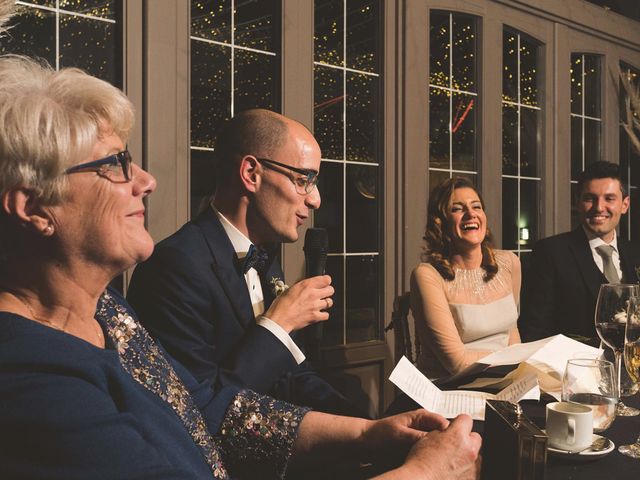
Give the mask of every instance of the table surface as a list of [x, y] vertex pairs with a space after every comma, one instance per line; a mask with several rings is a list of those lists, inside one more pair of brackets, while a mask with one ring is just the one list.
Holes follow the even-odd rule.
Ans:
[[[633, 443], [640, 433], [640, 416], [632, 417], [617, 417], [609, 428], [601, 434], [612, 440], [616, 447], [609, 455], [589, 461], [581, 461], [556, 457], [548, 455], [545, 480], [598, 480], [602, 479], [623, 480], [640, 480], [640, 459], [634, 459], [621, 454], [617, 450], [618, 445]], [[542, 429], [545, 425], [545, 404], [556, 400], [545, 394], [540, 402], [530, 401], [521, 402], [525, 414]], [[419, 407], [415, 402], [401, 393], [392, 404], [386, 414], [391, 414], [410, 410]], [[640, 408], [640, 392], [632, 397], [624, 397], [623, 401], [628, 405]], [[492, 373], [484, 372], [481, 376], [502, 376], [506, 371], [502, 369], [498, 369]], [[474, 420], [474, 430], [482, 434], [484, 422]], [[457, 385], [445, 385], [441, 389], [454, 389]], [[470, 379], [462, 379], [458, 384], [465, 384]]]
[[[616, 447], [609, 455], [586, 462], [556, 457], [547, 454], [546, 480], [586, 480], [595, 479], [636, 480], [640, 479], [640, 459], [634, 459], [621, 454], [617, 450], [618, 445], [633, 443], [640, 433], [640, 416], [632, 417], [617, 417], [609, 428], [600, 434], [612, 440]], [[545, 418], [545, 401], [537, 402], [522, 401], [524, 413], [541, 428], [544, 428]], [[631, 406], [640, 407], [640, 395], [636, 394], [632, 397], [625, 397], [622, 401]]]

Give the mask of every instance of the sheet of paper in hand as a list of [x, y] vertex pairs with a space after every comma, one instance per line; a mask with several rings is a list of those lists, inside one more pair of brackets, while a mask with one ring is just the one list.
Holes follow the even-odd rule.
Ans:
[[442, 391], [421, 373], [404, 355], [394, 369], [389, 378], [399, 388], [406, 394], [424, 408], [442, 415], [447, 418], [453, 418], [462, 413], [468, 414], [475, 420], [484, 420], [485, 402], [488, 399], [502, 400], [516, 403], [523, 398], [532, 399], [539, 399], [540, 392], [538, 386], [536, 375], [532, 374], [523, 377], [495, 395], [483, 392], [458, 390], [452, 391]]

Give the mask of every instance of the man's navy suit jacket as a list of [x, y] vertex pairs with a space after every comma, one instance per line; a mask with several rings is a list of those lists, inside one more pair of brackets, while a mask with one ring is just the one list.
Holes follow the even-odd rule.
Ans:
[[[589, 338], [592, 344], [599, 343], [594, 322], [595, 307], [600, 285], [608, 282], [595, 263], [585, 232], [580, 225], [576, 230], [547, 238], [537, 242], [524, 277], [521, 299], [521, 312], [518, 324], [523, 341], [531, 341], [560, 333]], [[623, 273], [622, 281], [626, 283], [638, 283], [639, 279], [635, 269], [640, 265], [640, 249], [637, 244], [626, 241], [618, 236], [617, 241], [621, 269]]]
[[[127, 297], [144, 326], [155, 336], [172, 356], [189, 369], [198, 380], [213, 380], [221, 385], [234, 384], [287, 401], [326, 412], [355, 415], [359, 412], [341, 395], [307, 366], [306, 361], [298, 365], [289, 351], [272, 333], [256, 324], [248, 289], [232, 244], [214, 211], [209, 208], [194, 220], [184, 225], [180, 230], [157, 245], [152, 256], [135, 269]], [[267, 306], [272, 299], [272, 286], [268, 284], [272, 277], [283, 278], [282, 267], [274, 260], [264, 276], [263, 290]]]

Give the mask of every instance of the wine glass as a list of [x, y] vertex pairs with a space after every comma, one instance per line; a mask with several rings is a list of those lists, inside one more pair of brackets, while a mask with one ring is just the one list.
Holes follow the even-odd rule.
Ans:
[[634, 416], [640, 414], [640, 410], [626, 406], [619, 398], [620, 386], [620, 377], [622, 365], [622, 354], [624, 347], [624, 339], [627, 313], [630, 298], [638, 297], [639, 292], [638, 285], [626, 284], [603, 284], [600, 288], [595, 311], [595, 328], [602, 341], [613, 350], [615, 357], [616, 382], [618, 402], [616, 408], [616, 416]]
[[[636, 383], [640, 383], [640, 298], [635, 297], [630, 300], [625, 333], [624, 356], [624, 361], [628, 374]], [[640, 458], [640, 434], [635, 443], [628, 445], [621, 445], [618, 449], [620, 453], [635, 458]]]
[[562, 380], [562, 401], [577, 403], [590, 407], [593, 411], [593, 431], [597, 433], [604, 431], [613, 423], [616, 415], [616, 407], [618, 400], [614, 369], [613, 364], [607, 360], [585, 359], [569, 359]]

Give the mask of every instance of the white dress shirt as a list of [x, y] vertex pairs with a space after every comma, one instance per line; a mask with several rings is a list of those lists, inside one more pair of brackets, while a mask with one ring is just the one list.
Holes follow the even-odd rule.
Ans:
[[599, 270], [604, 273], [604, 268], [602, 256], [596, 251], [596, 248], [602, 245], [609, 245], [613, 247], [612, 258], [613, 264], [618, 274], [618, 277], [622, 280], [623, 276], [620, 264], [620, 258], [617, 246], [617, 235], [615, 231], [613, 240], [608, 244], [587, 229], [583, 227], [589, 241], [589, 245], [595, 263]]
[[[263, 315], [264, 309], [264, 295], [261, 284], [259, 274], [254, 268], [251, 268], [244, 274], [245, 280], [252, 304], [254, 315], [257, 325], [267, 329], [277, 338], [279, 339], [290, 352], [298, 364], [302, 363], [306, 357], [287, 332], [283, 329], [275, 322]], [[232, 244], [238, 258], [242, 261], [246, 256], [252, 242], [228, 220], [212, 205], [211, 207], [215, 212]]]

